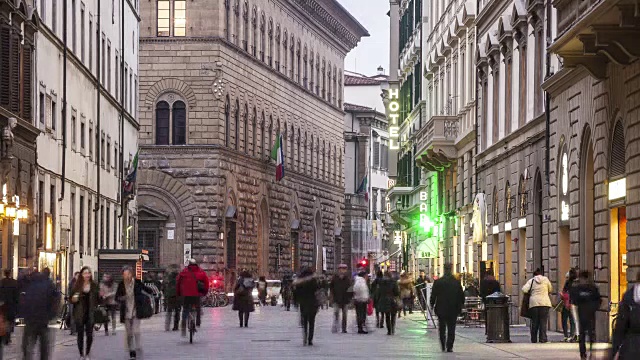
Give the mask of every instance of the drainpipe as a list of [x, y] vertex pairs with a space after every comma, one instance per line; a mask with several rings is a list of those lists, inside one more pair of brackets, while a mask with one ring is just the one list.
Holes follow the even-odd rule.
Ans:
[[58, 201], [62, 201], [65, 196], [66, 163], [67, 133], [67, 61], [67, 0], [63, 0], [63, 5], [63, 75], [63, 97], [62, 120], [62, 137], [63, 139], [62, 144], [63, 148], [62, 155], [61, 184], [61, 192]]
[[125, 4], [124, 0], [121, 0], [121, 65], [120, 63], [121, 68], [120, 75], [121, 79], [120, 84], [121, 88], [120, 95], [121, 99], [120, 114], [120, 119], [119, 144], [120, 148], [119, 155], [119, 159], [115, 159], [119, 164], [119, 183], [118, 190], [120, 194], [120, 213], [118, 217], [121, 221], [121, 242], [126, 249], [129, 245], [125, 243], [126, 238], [125, 233], [127, 225], [127, 220], [125, 216], [125, 207], [128, 202], [125, 199], [122, 193], [122, 186], [124, 178], [124, 170], [123, 166], [124, 152], [124, 126], [125, 118], [124, 101], [125, 103], [124, 94], [124, 85], [125, 77], [124, 79], [125, 39], [125, 18], [124, 14]]
[[[479, 153], [479, 129], [478, 118], [479, 114], [478, 111], [478, 84], [476, 78], [476, 84], [474, 92], [475, 92], [475, 125], [474, 123], [475, 131], [475, 157], [477, 157]], [[476, 159], [474, 168], [475, 168], [475, 190], [476, 196], [479, 192], [479, 185], [478, 181], [479, 177], [478, 174], [477, 161]], [[470, 156], [471, 165], [474, 165], [474, 156]]]
[[[548, 91], [545, 91], [545, 138], [545, 159], [546, 157], [545, 165], [546, 169], [545, 174], [547, 186], [547, 195], [550, 196], [550, 183], [549, 179], [550, 165], [550, 149], [549, 151], [550, 143], [550, 95]], [[546, 44], [548, 49], [551, 44], [551, 2], [547, 0], [546, 9]], [[546, 67], [545, 80], [551, 76], [551, 56], [548, 50], [545, 57]], [[547, 209], [549, 212], [549, 201], [548, 203]]]
[[[101, 165], [101, 154], [102, 150], [101, 143], [101, 84], [100, 80], [101, 76], [101, 44], [100, 40], [101, 26], [101, 0], [97, 0], [97, 12], [96, 47], [96, 80], [97, 98], [96, 102], [97, 106], [96, 108], [97, 112], [96, 119], [96, 134], [95, 132], [96, 140], [96, 183], [97, 198], [95, 205], [94, 212], [100, 211], [101, 205], [101, 173], [100, 169]], [[98, 221], [95, 225], [96, 229], [96, 234], [99, 234], [100, 225]]]

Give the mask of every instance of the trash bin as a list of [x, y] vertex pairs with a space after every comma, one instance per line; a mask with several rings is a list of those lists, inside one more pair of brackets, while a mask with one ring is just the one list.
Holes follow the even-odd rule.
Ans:
[[486, 315], [486, 327], [487, 343], [506, 343], [511, 342], [509, 328], [509, 297], [501, 293], [498, 292], [486, 297], [485, 307]]

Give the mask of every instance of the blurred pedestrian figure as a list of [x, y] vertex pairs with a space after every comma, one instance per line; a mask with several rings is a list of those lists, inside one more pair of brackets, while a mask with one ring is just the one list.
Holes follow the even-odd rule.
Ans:
[[176, 266], [169, 266], [166, 272], [163, 283], [163, 293], [167, 308], [165, 319], [165, 331], [170, 331], [171, 319], [173, 315], [173, 324], [172, 331], [176, 331], [178, 330], [180, 315], [180, 301], [177, 295], [176, 284], [178, 274], [178, 270]]
[[486, 301], [486, 297], [497, 292], [501, 292], [500, 282], [496, 280], [493, 274], [490, 273], [485, 275], [484, 279], [480, 282], [480, 296], [484, 304]]
[[50, 271], [47, 267], [40, 273], [36, 273], [24, 290], [25, 292], [25, 302], [22, 311], [21, 309], [25, 324], [22, 341], [22, 352], [24, 360], [31, 360], [35, 344], [40, 340], [40, 360], [46, 360], [51, 359], [52, 334], [48, 326], [49, 322], [54, 319], [58, 310], [60, 299], [59, 293], [54, 284], [49, 278]]
[[201, 322], [201, 297], [207, 294], [209, 289], [209, 280], [206, 274], [197, 264], [196, 259], [189, 259], [189, 265], [183, 269], [176, 279], [176, 286], [177, 296], [182, 297], [182, 312], [181, 335], [186, 337], [186, 329], [189, 313], [194, 305], [196, 308], [196, 326], [200, 328]]
[[593, 355], [592, 349], [595, 336], [595, 329], [596, 313], [601, 303], [600, 293], [597, 287], [594, 283], [590, 273], [587, 271], [581, 271], [577, 283], [572, 286], [570, 290], [570, 295], [571, 303], [577, 307], [579, 327], [579, 346], [581, 359], [587, 359], [586, 342], [586, 337], [588, 334], [590, 345], [589, 352]]
[[76, 332], [76, 328], [74, 319], [73, 315], [73, 309], [74, 305], [71, 301], [71, 295], [72, 297], [74, 287], [76, 282], [80, 276], [80, 272], [75, 272], [72, 278], [69, 283], [67, 290], [67, 295], [68, 305], [69, 309], [68, 310], [69, 318], [70, 334], [75, 336]]
[[413, 311], [414, 288], [414, 284], [410, 277], [408, 273], [403, 272], [400, 277], [399, 283], [400, 293], [403, 305], [403, 314], [406, 318], [407, 309], [411, 315]]
[[109, 324], [111, 321], [112, 331], [112, 335], [115, 335], [116, 323], [116, 316], [117, 304], [115, 299], [117, 287], [114, 281], [112, 276], [108, 274], [103, 274], [103, 280], [100, 285], [100, 296], [107, 312], [107, 320], [104, 325], [105, 327], [105, 335], [108, 336], [109, 334]]
[[338, 274], [335, 274], [330, 284], [330, 298], [334, 311], [334, 319], [332, 329], [334, 333], [338, 331], [338, 322], [341, 313], [342, 315], [342, 320], [341, 324], [342, 333], [347, 333], [347, 318], [348, 306], [351, 300], [352, 290], [352, 282], [348, 273], [348, 268], [346, 264], [340, 264], [338, 268]]
[[640, 359], [640, 270], [636, 274], [636, 284], [626, 291], [621, 300], [618, 306], [618, 312], [615, 319], [612, 340], [612, 350], [611, 359], [624, 360], [633, 360]]
[[320, 305], [317, 296], [317, 292], [321, 290], [319, 282], [311, 268], [306, 268], [301, 271], [300, 276], [294, 281], [294, 295], [295, 303], [299, 304], [303, 330], [303, 345], [307, 345], [312, 346], [315, 326], [315, 319]]
[[239, 323], [240, 327], [248, 327], [249, 316], [255, 309], [252, 292], [255, 285], [255, 281], [250, 272], [245, 270], [240, 274], [240, 278], [238, 279], [234, 288], [233, 310], [238, 311]]
[[444, 275], [434, 282], [430, 299], [430, 304], [435, 310], [438, 320], [439, 333], [442, 351], [453, 352], [453, 348], [455, 337], [455, 330], [457, 318], [462, 311], [465, 299], [461, 284], [452, 274], [452, 266], [449, 262], [444, 265]]
[[136, 359], [141, 349], [140, 320], [152, 316], [152, 306], [150, 297], [153, 291], [144, 285], [141, 280], [134, 278], [133, 269], [128, 266], [124, 266], [122, 272], [123, 281], [119, 283], [116, 293], [116, 298], [120, 305], [120, 322], [125, 324], [126, 347], [129, 352], [130, 360]]
[[384, 328], [384, 314], [380, 311], [378, 307], [379, 303], [379, 286], [383, 279], [383, 274], [381, 270], [377, 270], [375, 279], [371, 283], [370, 289], [371, 297], [373, 300], [374, 309], [376, 318], [376, 328]]
[[547, 327], [549, 315], [549, 310], [551, 306], [550, 294], [553, 289], [552, 285], [548, 278], [541, 273], [540, 269], [536, 269], [533, 274], [533, 278], [526, 282], [522, 289], [523, 293], [530, 294], [529, 305], [529, 313], [531, 321], [530, 330], [532, 343], [548, 343], [547, 331]]
[[13, 333], [20, 297], [17, 280], [13, 279], [11, 269], [4, 269], [4, 278], [0, 282], [0, 300], [4, 305], [4, 311], [5, 320], [7, 325], [6, 334], [1, 341], [8, 345], [11, 341], [11, 334]]
[[[98, 305], [99, 287], [93, 280], [91, 270], [87, 265], [80, 270], [80, 276], [75, 283], [71, 294], [71, 301], [74, 305], [72, 314], [76, 325], [77, 337], [77, 344], [81, 359], [89, 359], [90, 354], [93, 341], [94, 314]], [[86, 336], [86, 351], [85, 348], [85, 334]]]
[[367, 308], [370, 298], [370, 294], [369, 289], [366, 278], [367, 274], [365, 271], [361, 271], [355, 279], [353, 287], [354, 295], [354, 303], [356, 311], [356, 317], [358, 330], [358, 334], [368, 334], [368, 331], [365, 330], [367, 313]]
[[415, 282], [415, 287], [417, 291], [418, 299], [421, 307], [421, 311], [424, 312], [426, 308], [426, 285], [431, 281], [427, 278], [424, 270], [420, 270], [419, 275]]
[[280, 294], [282, 298], [283, 305], [286, 309], [286, 311], [290, 311], [291, 304], [292, 300], [292, 285], [293, 281], [290, 273], [283, 276], [281, 284]]
[[[374, 295], [376, 300], [376, 310], [381, 312], [387, 327], [387, 335], [395, 335], [396, 316], [398, 305], [397, 299], [400, 297], [400, 291], [397, 282], [392, 279], [391, 274], [388, 272], [379, 278], [380, 280], [376, 288], [376, 295]], [[384, 327], [382, 319], [380, 322], [380, 328]]]
[[267, 288], [267, 282], [265, 276], [260, 276], [257, 284], [258, 296], [259, 301], [261, 306], [266, 306]]
[[564, 342], [574, 342], [578, 340], [575, 321], [571, 309], [570, 291], [577, 277], [577, 273], [575, 269], [571, 268], [565, 275], [565, 282], [562, 290], [560, 293], [560, 298], [563, 303], [562, 306], [561, 315], [562, 327], [564, 335]]

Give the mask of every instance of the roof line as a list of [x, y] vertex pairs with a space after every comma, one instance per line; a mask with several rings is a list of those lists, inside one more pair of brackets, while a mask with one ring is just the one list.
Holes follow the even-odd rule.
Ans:
[[367, 29], [343, 6], [336, 0], [328, 0], [330, 1], [341, 10], [342, 10], [343, 13], [347, 15], [350, 19], [359, 29], [362, 32], [361, 37], [370, 37], [370, 35]]

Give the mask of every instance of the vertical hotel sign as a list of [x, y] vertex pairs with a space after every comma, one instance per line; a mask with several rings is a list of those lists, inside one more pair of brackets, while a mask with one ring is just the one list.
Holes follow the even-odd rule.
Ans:
[[389, 129], [389, 150], [399, 150], [399, 112], [400, 108], [399, 101], [399, 88], [390, 88], [388, 93], [389, 95], [388, 109], [389, 123], [390, 124]]

